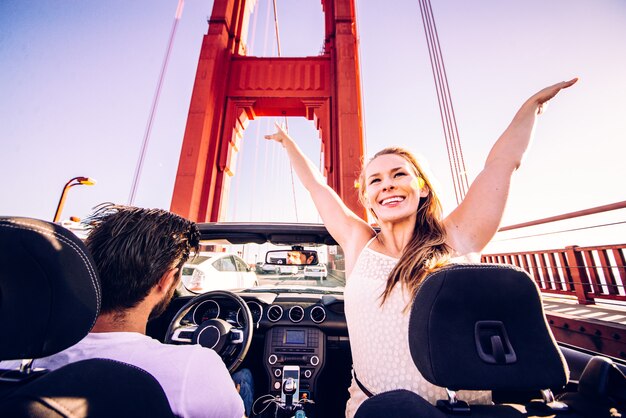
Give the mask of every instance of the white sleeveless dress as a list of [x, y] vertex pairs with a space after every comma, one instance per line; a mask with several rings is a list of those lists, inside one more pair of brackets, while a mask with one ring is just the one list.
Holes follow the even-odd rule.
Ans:
[[[408, 333], [409, 311], [403, 312], [411, 298], [401, 285], [395, 286], [384, 304], [380, 307], [380, 295], [383, 293], [389, 274], [399, 260], [368, 248], [373, 239], [371, 239], [362, 251], [346, 284], [344, 292], [345, 310], [353, 360], [353, 368], [360, 382], [371, 392], [376, 394], [395, 389], [406, 389], [414, 392], [433, 404], [439, 399], [448, 399], [445, 389], [434, 385], [425, 380], [412, 361], [408, 343]], [[353, 378], [349, 397], [346, 408], [346, 418], [352, 418], [361, 404], [368, 397], [360, 390]], [[473, 404], [491, 404], [491, 391], [458, 391], [458, 398]]]

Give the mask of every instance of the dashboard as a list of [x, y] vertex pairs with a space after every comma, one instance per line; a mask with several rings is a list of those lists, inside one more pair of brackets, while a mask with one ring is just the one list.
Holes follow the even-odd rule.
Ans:
[[[192, 324], [199, 325], [208, 320], [220, 318], [234, 325], [239, 326], [243, 326], [241, 308], [237, 305], [226, 299], [210, 299], [201, 303], [194, 308], [184, 320], [188, 324]], [[258, 325], [263, 315], [263, 307], [259, 302], [253, 301], [247, 301], [246, 304], [250, 310], [254, 324]]]
[[[258, 342], [251, 350], [257, 352], [247, 354], [255, 357], [255, 367], [261, 366], [267, 377], [267, 387], [270, 394], [279, 396], [285, 368], [298, 368], [300, 380], [300, 396], [316, 400], [318, 389], [318, 380], [327, 363], [327, 346], [342, 342], [348, 344], [348, 334], [345, 320], [343, 294], [282, 293], [262, 292], [238, 292], [251, 311], [254, 328], [253, 340]], [[218, 318], [238, 327], [242, 326], [242, 317], [240, 307], [231, 299], [217, 296], [203, 301], [182, 318], [181, 324], [200, 325], [205, 321]]]

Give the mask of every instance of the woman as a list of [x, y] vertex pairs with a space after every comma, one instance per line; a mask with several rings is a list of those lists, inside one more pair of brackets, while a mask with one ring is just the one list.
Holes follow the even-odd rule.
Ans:
[[[546, 87], [528, 99], [521, 107], [508, 127], [491, 149], [484, 167], [471, 186], [463, 202], [444, 219], [439, 200], [416, 160], [408, 151], [398, 148], [386, 148], [375, 155], [364, 167], [360, 176], [359, 199], [376, 219], [381, 231], [377, 233], [344, 204], [285, 131], [278, 124], [276, 133], [265, 137], [283, 144], [299, 178], [310, 193], [325, 226], [344, 251], [347, 282], [344, 295], [346, 316], [353, 357], [353, 370], [363, 386], [373, 393], [402, 388], [412, 390], [432, 403], [446, 397], [445, 391], [425, 381], [411, 360], [408, 344], [408, 324], [409, 306], [421, 281], [428, 272], [452, 260], [464, 260], [483, 249], [495, 234], [502, 218], [513, 172], [518, 168], [531, 139], [537, 115], [541, 114], [545, 104], [561, 90], [575, 84], [577, 78]], [[346, 417], [352, 417], [359, 406], [367, 397], [353, 380], [346, 410]], [[490, 402], [489, 392], [460, 393], [458, 398], [475, 403]]]

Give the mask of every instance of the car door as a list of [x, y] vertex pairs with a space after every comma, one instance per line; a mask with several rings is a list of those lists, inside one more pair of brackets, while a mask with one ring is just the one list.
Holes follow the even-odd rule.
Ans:
[[241, 282], [240, 283], [240, 288], [246, 288], [253, 287], [257, 279], [256, 274], [252, 271], [250, 269], [243, 259], [237, 256], [233, 256], [239, 273]]
[[211, 264], [218, 272], [217, 276], [214, 280], [210, 280], [210, 286], [214, 289], [232, 289], [240, 287], [239, 282], [240, 282], [239, 275], [235, 262], [232, 256], [226, 255], [219, 258]]

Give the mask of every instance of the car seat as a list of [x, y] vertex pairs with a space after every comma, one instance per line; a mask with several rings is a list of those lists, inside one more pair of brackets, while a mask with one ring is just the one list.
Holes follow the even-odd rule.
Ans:
[[32, 359], [49, 356], [73, 345], [82, 339], [93, 327], [100, 308], [100, 283], [93, 261], [82, 241], [70, 231], [54, 223], [21, 217], [0, 217], [0, 330], [2, 337], [0, 344], [0, 360], [22, 359], [20, 369], [0, 370], [0, 416], [23, 417], [81, 417], [140, 416], [173, 417], [172, 412], [163, 389], [153, 376], [137, 367], [108, 359], [94, 359], [73, 363], [53, 371], [32, 369]]
[[[579, 406], [568, 401], [567, 393], [556, 399], [552, 391], [563, 391], [569, 379], [568, 367], [545, 318], [540, 291], [528, 273], [514, 266], [490, 264], [460, 264], [443, 268], [427, 276], [421, 285], [411, 309], [409, 328], [409, 344], [413, 360], [425, 379], [448, 390], [448, 399], [439, 400], [437, 406], [449, 416], [468, 414], [472, 417], [526, 417], [533, 416], [572, 417], [593, 417], [612, 416], [611, 408], [579, 408], [596, 402], [585, 396], [585, 384], [576, 396]], [[536, 395], [538, 399], [515, 404], [469, 405], [456, 397], [456, 391], [463, 390], [485, 390]], [[590, 380], [583, 371], [581, 382]]]

